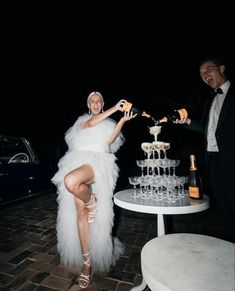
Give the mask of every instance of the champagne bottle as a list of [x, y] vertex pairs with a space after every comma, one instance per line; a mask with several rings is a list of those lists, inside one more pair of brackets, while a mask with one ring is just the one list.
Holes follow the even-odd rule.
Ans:
[[177, 119], [182, 120], [180, 119], [187, 118], [188, 116], [188, 114], [186, 109], [184, 108], [180, 108], [182, 109], [175, 110], [166, 116], [156, 121], [156, 124], [158, 124], [170, 121], [173, 122]]
[[126, 100], [123, 106], [124, 111], [127, 112], [131, 111], [135, 114], [138, 114], [144, 117], [152, 119], [156, 125], [156, 120], [149, 114], [142, 110], [137, 107], [133, 106], [133, 104], [127, 101]]
[[190, 157], [190, 169], [188, 179], [188, 193], [191, 199], [202, 199], [202, 184], [201, 179], [199, 173], [197, 169], [196, 163], [196, 159], [195, 155], [191, 154]]

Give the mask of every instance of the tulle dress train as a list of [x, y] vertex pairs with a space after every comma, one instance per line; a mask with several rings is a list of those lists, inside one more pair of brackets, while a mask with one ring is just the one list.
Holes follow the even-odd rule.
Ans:
[[95, 181], [92, 185], [92, 192], [95, 193], [97, 200], [97, 215], [93, 223], [89, 224], [89, 245], [93, 271], [100, 272], [108, 271], [124, 251], [124, 246], [117, 237], [113, 238], [111, 234], [113, 225], [114, 214], [113, 211], [113, 202], [112, 198], [118, 175], [119, 170], [116, 161], [116, 157], [114, 154], [124, 142], [124, 138], [121, 133], [112, 145], [108, 145], [106, 142], [111, 135], [117, 123], [110, 118], [108, 118], [94, 127], [82, 129], [81, 124], [87, 119], [92, 116], [85, 114], [80, 116], [71, 128], [65, 133], [65, 140], [68, 146], [68, 150], [58, 163], [58, 170], [52, 179], [57, 188], [57, 200], [58, 204], [57, 223], [57, 247], [61, 258], [61, 262], [68, 268], [81, 267], [83, 262], [81, 248], [77, 228], [77, 210], [74, 197], [64, 186], [64, 178], [67, 173], [84, 164], [91, 165], [95, 173]]

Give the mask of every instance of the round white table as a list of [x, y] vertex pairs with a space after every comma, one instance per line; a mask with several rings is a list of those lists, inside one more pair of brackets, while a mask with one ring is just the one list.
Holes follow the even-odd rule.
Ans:
[[134, 189], [126, 189], [115, 193], [114, 198], [114, 203], [120, 207], [128, 210], [145, 213], [154, 214], [158, 214], [158, 225], [157, 232], [158, 230], [157, 237], [165, 235], [165, 229], [163, 215], [165, 214], [169, 215], [170, 214], [183, 214], [199, 212], [205, 210], [209, 208], [209, 199], [205, 194], [202, 200], [192, 200], [187, 196], [178, 200], [174, 202], [159, 201], [151, 199], [145, 199], [138, 197], [134, 198], [132, 196]]
[[[114, 203], [118, 206], [128, 210], [144, 213], [157, 214], [157, 236], [160, 237], [165, 235], [165, 228], [163, 215], [165, 214], [169, 215], [170, 214], [183, 214], [194, 213], [198, 212], [203, 211], [209, 208], [209, 199], [205, 194], [202, 200], [193, 200], [186, 196], [174, 202], [168, 202], [164, 200], [159, 201], [152, 199], [145, 199], [138, 197], [133, 197], [134, 189], [127, 189], [118, 192], [114, 194]], [[145, 289], [146, 285], [144, 274], [143, 276], [142, 283], [138, 286], [132, 288], [131, 291], [140, 291]]]
[[[213, 237], [197, 234], [181, 233], [179, 234], [170, 234], [157, 238], [151, 240], [145, 244], [141, 252], [141, 265], [143, 276], [147, 285], [151, 290], [172, 291], [235, 291], [235, 244], [224, 240]], [[131, 290], [142, 290], [144, 289], [133, 289]]]

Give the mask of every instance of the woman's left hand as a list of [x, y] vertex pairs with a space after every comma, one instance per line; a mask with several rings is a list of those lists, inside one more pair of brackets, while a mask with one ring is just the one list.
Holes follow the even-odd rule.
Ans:
[[124, 122], [128, 121], [136, 117], [137, 115], [137, 113], [134, 114], [133, 111], [128, 111], [130, 112], [124, 112], [124, 116], [122, 118]]

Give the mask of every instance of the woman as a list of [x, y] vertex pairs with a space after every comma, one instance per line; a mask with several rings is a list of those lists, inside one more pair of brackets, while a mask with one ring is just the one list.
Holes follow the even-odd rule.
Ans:
[[116, 158], [114, 154], [124, 142], [124, 138], [121, 132], [124, 123], [135, 117], [132, 112], [129, 113], [125, 112], [118, 123], [108, 117], [112, 114], [118, 111], [124, 112], [123, 105], [126, 100], [120, 100], [116, 105], [103, 112], [104, 102], [102, 95], [98, 92], [91, 92], [87, 99], [87, 105], [89, 109], [89, 114], [85, 114], [79, 117], [72, 127], [68, 130], [65, 136], [65, 140], [68, 146], [68, 150], [58, 163], [58, 171], [52, 179], [52, 182], [57, 186], [58, 202], [57, 230], [58, 250], [63, 264], [69, 268], [78, 267], [83, 268], [78, 280], [80, 288], [85, 288], [90, 284], [91, 267], [100, 272], [107, 271], [116, 261], [123, 252], [123, 247], [118, 238], [112, 238], [111, 234], [113, 223], [113, 204], [112, 197], [118, 175], [118, 167], [115, 162]]

